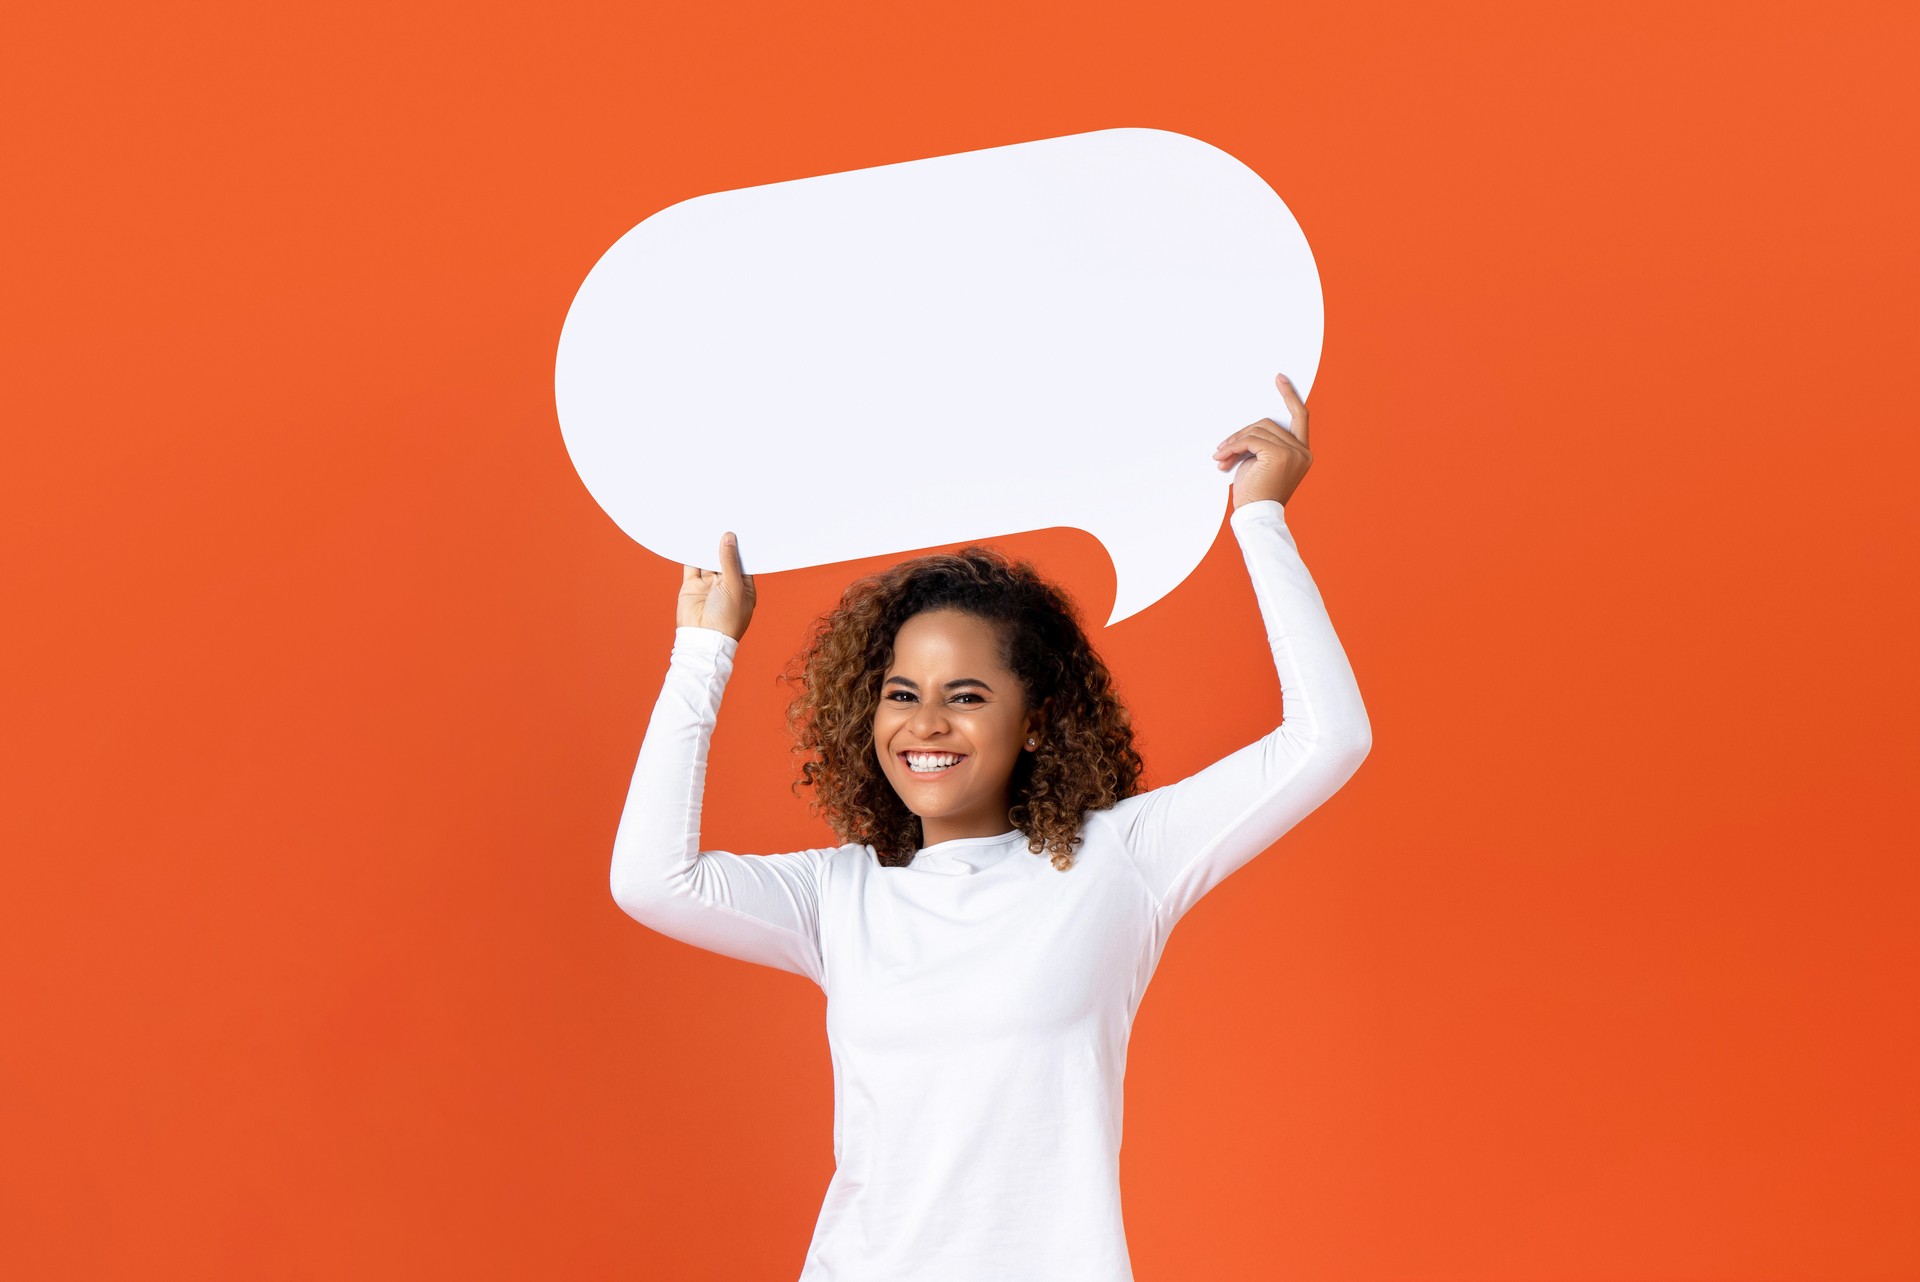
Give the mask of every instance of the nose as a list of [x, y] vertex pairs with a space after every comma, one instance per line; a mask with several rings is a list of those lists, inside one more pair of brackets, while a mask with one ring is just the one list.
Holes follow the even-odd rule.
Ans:
[[948, 717], [943, 707], [921, 701], [910, 719], [910, 728], [915, 736], [924, 741], [947, 729]]

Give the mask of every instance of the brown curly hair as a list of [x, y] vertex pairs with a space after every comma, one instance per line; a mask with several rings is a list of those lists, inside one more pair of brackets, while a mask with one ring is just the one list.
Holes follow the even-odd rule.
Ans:
[[817, 619], [808, 646], [789, 663], [781, 679], [800, 686], [786, 713], [802, 763], [792, 791], [813, 787], [810, 813], [822, 814], [843, 841], [872, 846], [882, 866], [907, 866], [923, 844], [922, 821], [903, 802], [877, 762], [872, 725], [897, 633], [906, 620], [926, 610], [953, 608], [996, 625], [1003, 663], [1021, 681], [1029, 709], [1050, 699], [1045, 740], [1036, 752], [1021, 753], [1012, 778], [1008, 822], [1028, 835], [1030, 853], [1047, 853], [1054, 868], [1066, 872], [1072, 864], [1085, 811], [1109, 808], [1138, 789], [1144, 765], [1134, 746], [1130, 714], [1118, 697], [1110, 671], [1091, 646], [1071, 596], [1044, 579], [1032, 565], [977, 543], [953, 553], [916, 557], [849, 585], [836, 608]]

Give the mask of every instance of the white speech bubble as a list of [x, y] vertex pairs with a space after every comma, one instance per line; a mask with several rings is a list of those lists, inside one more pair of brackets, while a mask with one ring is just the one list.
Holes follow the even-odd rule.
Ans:
[[1167, 130], [1122, 127], [697, 196], [660, 210], [623, 235], [586, 275], [563, 324], [555, 364], [556, 408], [566, 447], [588, 491], [625, 533], [667, 560], [712, 568], [722, 532], [736, 530], [746, 572], [760, 574], [1066, 525], [1088, 531], [1109, 551], [1118, 583], [1109, 625], [1148, 607], [1191, 573], [1217, 534], [1230, 477], [1210, 455], [1222, 437], [1264, 416], [1289, 422], [1272, 377], [1283, 371], [1305, 396], [1321, 358], [1324, 316], [1319, 277], [1303, 231], [1276, 193], [1249, 167], [1212, 145]]

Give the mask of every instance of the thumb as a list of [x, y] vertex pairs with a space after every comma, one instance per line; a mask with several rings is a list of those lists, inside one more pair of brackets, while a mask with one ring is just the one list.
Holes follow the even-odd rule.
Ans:
[[750, 582], [750, 577], [745, 574], [738, 546], [737, 535], [729, 530], [723, 536], [721, 542], [721, 554], [723, 569], [727, 576], [741, 582]]

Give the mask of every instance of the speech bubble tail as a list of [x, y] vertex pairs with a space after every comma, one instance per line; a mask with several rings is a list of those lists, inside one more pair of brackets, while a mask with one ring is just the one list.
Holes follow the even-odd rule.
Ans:
[[1092, 531], [1108, 552], [1115, 569], [1116, 587], [1114, 605], [1105, 626], [1109, 627], [1150, 607], [1180, 584], [1203, 560], [1217, 531], [1188, 521], [1173, 530], [1157, 522], [1143, 520], [1120, 528]]

